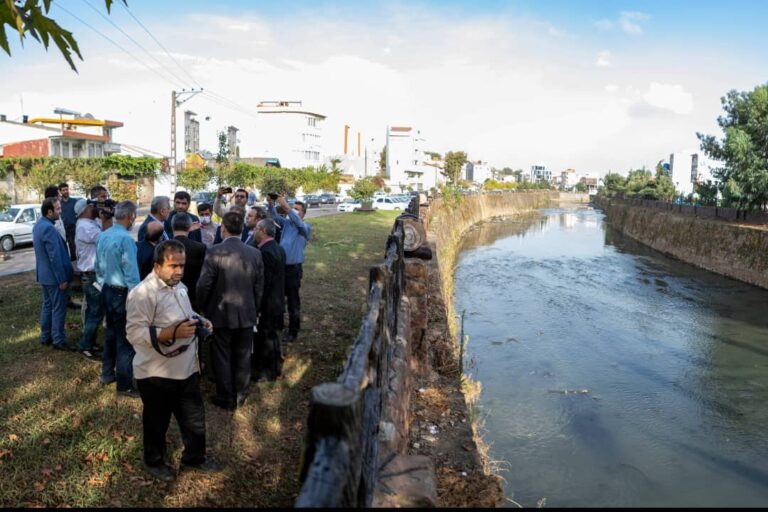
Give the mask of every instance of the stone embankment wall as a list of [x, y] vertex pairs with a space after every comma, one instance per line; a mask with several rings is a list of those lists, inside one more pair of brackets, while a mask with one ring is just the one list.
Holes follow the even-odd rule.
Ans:
[[605, 198], [598, 198], [595, 204], [605, 212], [609, 224], [628, 236], [665, 254], [713, 272], [768, 289], [768, 230], [761, 226], [748, 226], [725, 221], [700, 218], [657, 209], [624, 204]]

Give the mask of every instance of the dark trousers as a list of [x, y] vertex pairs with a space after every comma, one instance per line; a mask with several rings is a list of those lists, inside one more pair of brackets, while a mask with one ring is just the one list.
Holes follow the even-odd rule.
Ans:
[[81, 282], [87, 305], [84, 322], [82, 335], [79, 344], [79, 350], [90, 350], [96, 342], [98, 328], [104, 317], [104, 309], [101, 300], [101, 293], [92, 285], [95, 281], [95, 274], [83, 272], [81, 275]]
[[211, 346], [211, 360], [216, 381], [216, 399], [234, 406], [238, 398], [245, 395], [250, 384], [251, 370], [251, 351], [253, 340], [253, 332], [252, 327], [233, 329], [214, 327]]
[[177, 380], [155, 377], [136, 380], [143, 406], [144, 461], [149, 466], [159, 466], [166, 463], [166, 434], [169, 426], [171, 415], [175, 417], [180, 429], [184, 448], [181, 461], [186, 465], [196, 465], [205, 462], [206, 439], [204, 406], [200, 386], [199, 374], [196, 373], [186, 379]]
[[289, 334], [298, 335], [300, 328], [301, 308], [300, 295], [300, 289], [303, 272], [302, 264], [285, 265], [285, 290], [286, 300], [289, 318], [289, 324], [288, 328]]
[[65, 225], [66, 240], [68, 247], [71, 261], [77, 260], [76, 247], [75, 236], [76, 238], [76, 225]]
[[257, 379], [260, 377], [265, 377], [270, 380], [274, 380], [281, 375], [283, 358], [281, 352], [281, 347], [279, 339], [277, 326], [282, 322], [281, 316], [261, 314], [259, 320], [257, 331], [254, 335], [253, 342], [254, 348], [252, 358], [252, 376]]
[[126, 331], [127, 317], [126, 310], [127, 288], [118, 288], [105, 284], [102, 289], [101, 297], [106, 319], [106, 328], [103, 353], [101, 381], [108, 382], [117, 379], [117, 391], [124, 391], [133, 387], [133, 372], [132, 363], [135, 352], [132, 346], [126, 339]]
[[65, 328], [66, 306], [69, 299], [69, 290], [61, 290], [58, 285], [42, 285], [43, 291], [43, 302], [41, 306], [40, 320], [41, 332], [40, 339], [41, 343], [47, 343], [52, 342], [58, 345], [67, 345], [67, 338]]

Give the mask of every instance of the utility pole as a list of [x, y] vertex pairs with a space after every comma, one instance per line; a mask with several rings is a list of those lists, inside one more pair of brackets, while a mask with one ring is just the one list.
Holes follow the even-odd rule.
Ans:
[[172, 95], [171, 124], [171, 153], [170, 160], [171, 182], [171, 194], [175, 194], [177, 183], [177, 170], [176, 129], [176, 109], [181, 105], [202, 91], [204, 89], [191, 89], [189, 92], [184, 89], [180, 92], [173, 90]]

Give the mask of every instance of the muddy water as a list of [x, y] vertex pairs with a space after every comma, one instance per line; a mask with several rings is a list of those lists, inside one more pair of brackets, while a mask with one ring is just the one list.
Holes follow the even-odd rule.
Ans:
[[465, 359], [465, 370], [482, 383], [479, 408], [492, 458], [506, 481], [505, 495], [524, 506], [535, 506], [544, 498], [546, 506], [768, 506], [768, 292], [721, 277], [665, 257], [623, 237], [606, 225], [599, 211], [583, 208], [542, 210], [539, 217], [489, 223], [469, 234], [455, 272], [455, 311], [465, 310], [465, 332], [470, 338]]

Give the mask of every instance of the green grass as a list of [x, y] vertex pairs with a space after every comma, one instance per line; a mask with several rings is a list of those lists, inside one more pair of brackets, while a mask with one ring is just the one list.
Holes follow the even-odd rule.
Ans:
[[[318, 383], [335, 380], [356, 335], [364, 309], [369, 266], [380, 261], [396, 212], [347, 214], [313, 219], [314, 237], [307, 249], [302, 288], [302, 331], [300, 340], [291, 346], [284, 365], [284, 380], [254, 385], [247, 405], [231, 415], [205, 402], [209, 455], [227, 467], [221, 475], [181, 474], [171, 485], [152, 480], [142, 471], [141, 401], [115, 395], [114, 386], [99, 385], [100, 366], [74, 353], [62, 353], [40, 345], [38, 320], [41, 294], [32, 272], [0, 279], [0, 403], [0, 506], [195, 506], [291, 506], [299, 490], [298, 475], [310, 388]], [[173, 420], [167, 437], [171, 465], [178, 467], [182, 446], [178, 428]], [[80, 334], [79, 325], [68, 331], [71, 343], [76, 343]], [[213, 385], [204, 379], [203, 392], [206, 397], [212, 393]], [[69, 312], [67, 322], [79, 323], [79, 312]]]

